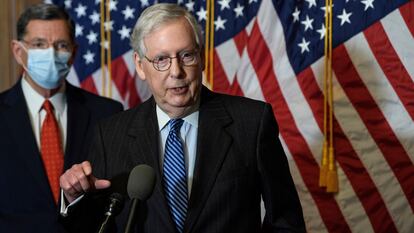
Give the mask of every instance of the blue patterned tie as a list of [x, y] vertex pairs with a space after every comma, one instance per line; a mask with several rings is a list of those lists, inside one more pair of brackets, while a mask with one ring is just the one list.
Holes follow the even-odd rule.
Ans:
[[183, 232], [187, 209], [187, 183], [184, 153], [183, 148], [183, 144], [180, 138], [180, 129], [183, 123], [183, 119], [172, 119], [169, 122], [170, 130], [166, 141], [163, 170], [164, 178], [164, 187], [167, 199], [173, 219], [179, 232]]

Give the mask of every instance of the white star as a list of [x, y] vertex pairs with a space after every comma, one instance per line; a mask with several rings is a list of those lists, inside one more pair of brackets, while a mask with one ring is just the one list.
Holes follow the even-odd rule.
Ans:
[[237, 7], [233, 9], [236, 14], [236, 18], [240, 17], [238, 16], [243, 16], [243, 14], [244, 6], [242, 6], [238, 3], [237, 2]]
[[77, 12], [77, 17], [79, 18], [86, 15], [86, 11], [87, 7], [82, 5], [82, 4], [79, 3], [77, 8], [75, 10], [76, 14]]
[[89, 17], [92, 22], [92, 25], [96, 25], [95, 24], [100, 22], [100, 16], [95, 10]]
[[96, 5], [100, 4], [102, 0], [95, 0], [95, 3]]
[[140, 0], [141, 4], [141, 7], [144, 7], [149, 6], [148, 0]]
[[305, 40], [305, 38], [302, 38], [302, 42], [297, 45], [301, 48], [301, 51], [302, 55], [305, 51], [309, 52], [309, 50], [308, 46], [310, 43], [310, 42]]
[[300, 22], [305, 26], [305, 29], [303, 30], [307, 31], [310, 27], [310, 29], [313, 29], [312, 22], [313, 24], [314, 19], [309, 19], [309, 17], [310, 16], [306, 15], [306, 20]]
[[185, 4], [186, 7], [189, 12], [193, 12], [194, 11], [194, 7], [195, 3], [191, 0], [189, 2]]
[[196, 12], [196, 13], [198, 17], [198, 21], [207, 20], [207, 11], [203, 8], [205, 7], [200, 7], [200, 10]]
[[125, 38], [129, 38], [131, 30], [132, 29], [128, 28], [124, 25], [123, 25], [121, 30], [118, 30], [118, 34], [119, 33], [122, 40], [127, 39]]
[[299, 21], [299, 18], [300, 12], [297, 7], [296, 7], [294, 12], [292, 14], [293, 18], [293, 22]]
[[83, 35], [83, 31], [84, 27], [78, 24], [76, 24], [75, 27], [75, 35], [76, 37], [81, 36]]
[[362, 0], [361, 3], [363, 3], [365, 6], [364, 11], [368, 11], [366, 10], [371, 7], [373, 10], [374, 8], [373, 4], [374, 0]]
[[66, 9], [70, 9], [71, 8], [72, 0], [65, 0], [64, 3]]
[[352, 14], [352, 12], [348, 13], [346, 13], [345, 9], [343, 9], [342, 14], [337, 16], [340, 20], [341, 18], [341, 24], [340, 24], [341, 26], [346, 22], [350, 24], [351, 24], [350, 19], [349, 19]]
[[83, 55], [84, 60], [85, 58], [85, 63], [87, 64], [92, 63], [94, 62], [94, 58], [95, 54], [93, 52], [92, 54], [90, 50], [87, 50], [87, 53]]
[[230, 8], [229, 4], [231, 0], [221, 0], [217, 2], [221, 5], [220, 11], [221, 10], [222, 12], [225, 8], [230, 9]]
[[131, 8], [127, 5], [125, 9], [122, 12], [123, 15], [124, 13], [124, 20], [130, 19], [128, 18], [134, 19], [134, 15], [135, 9]]
[[323, 23], [321, 27], [321, 28], [316, 31], [320, 34], [320, 40], [321, 40], [325, 37], [326, 31], [326, 29]]
[[117, 6], [118, 2], [114, 0], [110, 0], [109, 5], [109, 10], [112, 11], [114, 10], [115, 11], [119, 10], [117, 8]]
[[224, 20], [220, 18], [222, 17], [220, 16], [218, 16], [218, 17], [214, 23], [216, 27], [215, 26], [215, 31], [217, 31], [220, 29], [226, 30], [225, 29], [224, 23], [225, 24], [227, 20], [225, 18]]
[[309, 9], [313, 6], [317, 7], [316, 6], [316, 0], [304, 0], [309, 3], [308, 9]]
[[85, 37], [88, 39], [88, 43], [91, 44], [95, 43], [97, 42], [97, 38], [98, 34], [92, 31], [90, 31], [90, 33]]
[[111, 31], [113, 30], [113, 26], [114, 22], [113, 20], [109, 21], [104, 22], [104, 27], [105, 31]]

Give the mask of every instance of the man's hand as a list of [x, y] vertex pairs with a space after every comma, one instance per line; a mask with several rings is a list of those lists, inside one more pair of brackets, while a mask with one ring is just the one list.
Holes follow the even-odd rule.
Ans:
[[80, 164], [75, 164], [63, 174], [60, 178], [60, 185], [67, 200], [71, 203], [77, 198], [85, 193], [90, 191], [108, 188], [111, 185], [109, 180], [97, 179], [92, 173], [92, 169], [91, 164], [87, 161], [85, 161]]

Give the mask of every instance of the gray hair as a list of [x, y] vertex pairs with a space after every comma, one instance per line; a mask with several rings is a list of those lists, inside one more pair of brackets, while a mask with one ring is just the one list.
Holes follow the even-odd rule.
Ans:
[[143, 58], [146, 52], [144, 41], [145, 37], [161, 26], [169, 22], [181, 19], [183, 17], [188, 21], [192, 28], [194, 33], [194, 37], [197, 45], [200, 50], [203, 46], [203, 38], [201, 30], [194, 16], [189, 12], [185, 9], [181, 7], [176, 4], [166, 3], [159, 3], [151, 6], [144, 10], [140, 16], [134, 28], [133, 32], [131, 36], [130, 44], [136, 53], [137, 52], [140, 58]]

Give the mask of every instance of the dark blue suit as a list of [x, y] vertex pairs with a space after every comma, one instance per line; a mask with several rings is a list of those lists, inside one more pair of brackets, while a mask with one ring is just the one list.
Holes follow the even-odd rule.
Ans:
[[[32, 128], [29, 117], [28, 109], [21, 86], [20, 80], [14, 87], [0, 94], [0, 223], [0, 231], [9, 233], [14, 232], [37, 232], [41, 233], [64, 232], [59, 223], [59, 210], [55, 203], [42, 162], [41, 157]], [[64, 158], [64, 171], [76, 163], [84, 162], [90, 142], [91, 133], [97, 121], [122, 110], [122, 105], [118, 102], [97, 96], [66, 83], [67, 107], [67, 140]]]

